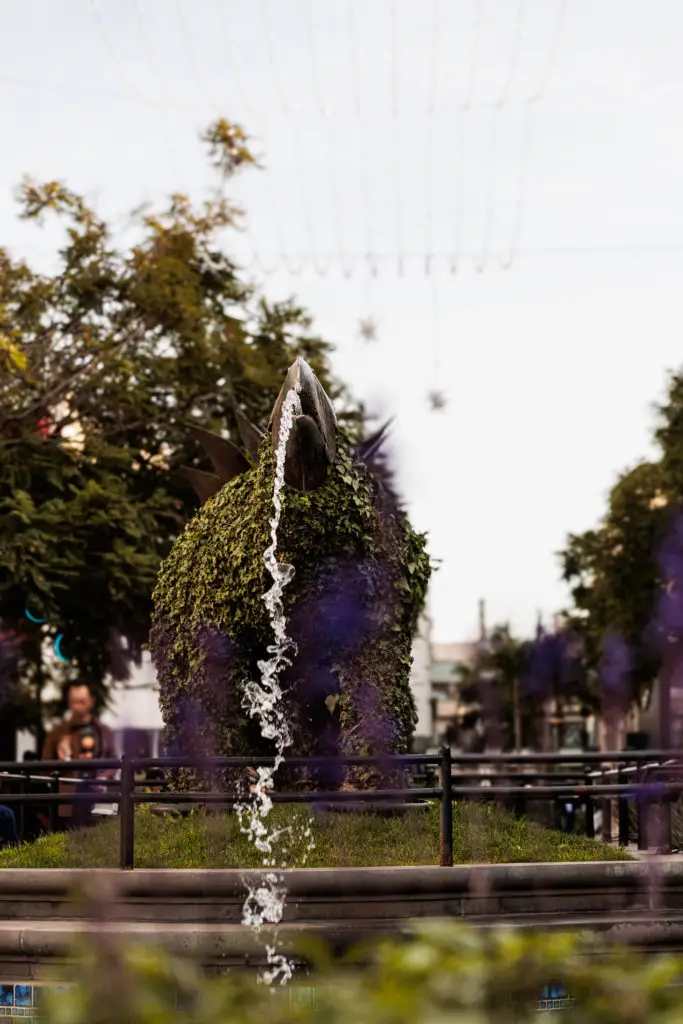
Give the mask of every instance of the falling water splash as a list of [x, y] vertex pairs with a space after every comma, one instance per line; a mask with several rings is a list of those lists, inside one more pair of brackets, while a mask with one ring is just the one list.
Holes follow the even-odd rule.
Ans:
[[[282, 877], [272, 870], [275, 866], [273, 845], [288, 829], [269, 832], [265, 822], [273, 806], [267, 791], [272, 788], [274, 776], [284, 759], [284, 749], [292, 744], [291, 730], [286, 714], [278, 676], [283, 667], [291, 663], [290, 655], [297, 648], [286, 632], [287, 623], [282, 600], [283, 591], [293, 578], [294, 566], [276, 560], [277, 537], [282, 509], [280, 493], [284, 485], [285, 452], [294, 417], [302, 413], [297, 389], [291, 388], [283, 403], [276, 459], [273, 499], [274, 513], [270, 521], [271, 544], [264, 553], [264, 562], [273, 580], [273, 585], [263, 597], [268, 611], [275, 640], [268, 648], [269, 658], [258, 663], [261, 678], [260, 682], [249, 682], [245, 688], [243, 704], [250, 716], [259, 718], [262, 736], [275, 741], [276, 751], [273, 767], [258, 767], [252, 802], [235, 806], [241, 829], [263, 855], [263, 867], [268, 869], [257, 886], [249, 886], [243, 909], [242, 923], [259, 931], [264, 923], [278, 925], [283, 915], [286, 893]], [[266, 945], [267, 960], [271, 969], [264, 972], [262, 980], [270, 985], [279, 977], [282, 985], [292, 977], [293, 967], [285, 956], [277, 952], [277, 945]], [[303, 831], [310, 851], [312, 845], [311, 830], [309, 826]]]

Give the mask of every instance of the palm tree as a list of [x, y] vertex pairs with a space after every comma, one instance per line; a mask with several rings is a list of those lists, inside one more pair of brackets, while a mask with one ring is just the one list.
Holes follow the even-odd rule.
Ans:
[[513, 636], [509, 623], [495, 626], [488, 635], [481, 638], [473, 664], [457, 664], [455, 671], [461, 703], [472, 707], [471, 714], [476, 714], [482, 725], [486, 745], [501, 748], [512, 745], [519, 751], [530, 738], [538, 701], [531, 695], [522, 690], [529, 660], [530, 644]]

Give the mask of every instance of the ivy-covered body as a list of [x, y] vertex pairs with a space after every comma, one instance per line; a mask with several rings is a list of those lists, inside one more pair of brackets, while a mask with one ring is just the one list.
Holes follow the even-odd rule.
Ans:
[[[431, 572], [423, 535], [415, 534], [394, 496], [338, 433], [336, 455], [324, 484], [309, 492], [284, 487], [277, 556], [295, 567], [295, 575], [283, 594], [289, 634], [297, 648], [280, 679], [294, 738], [290, 755], [373, 754], [408, 752], [417, 715], [409, 683], [412, 640]], [[223, 486], [198, 512], [177, 541], [161, 569], [156, 589], [151, 646], [160, 682], [160, 701], [170, 747], [180, 754], [213, 756], [272, 754], [272, 743], [261, 738], [257, 720], [250, 719], [242, 704], [245, 683], [259, 678], [258, 662], [268, 657], [267, 647], [273, 640], [263, 595], [272, 584], [262, 557], [270, 541], [269, 523], [272, 513], [274, 456], [270, 434], [261, 443], [255, 465]], [[322, 788], [336, 788], [344, 779], [329, 767], [315, 777]], [[354, 772], [355, 784], [372, 777]]]

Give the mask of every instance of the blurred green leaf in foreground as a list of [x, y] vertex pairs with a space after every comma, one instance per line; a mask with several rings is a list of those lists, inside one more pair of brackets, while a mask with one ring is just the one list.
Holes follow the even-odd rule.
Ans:
[[80, 951], [70, 991], [45, 995], [45, 1024], [194, 1024], [288, 1024], [323, 1021], [327, 1024], [503, 1024], [537, 1020], [543, 988], [554, 983], [568, 993], [561, 1019], [568, 1024], [669, 1024], [683, 1020], [683, 991], [677, 986], [682, 974], [683, 957], [643, 955], [624, 948], [602, 946], [594, 937], [479, 930], [454, 922], [431, 922], [417, 925], [410, 941], [395, 939], [374, 942], [334, 963], [321, 946], [303, 950], [315, 966], [314, 976], [270, 989], [245, 971], [207, 977], [191, 961], [178, 961], [153, 948], [116, 948], [103, 930], [97, 942]]

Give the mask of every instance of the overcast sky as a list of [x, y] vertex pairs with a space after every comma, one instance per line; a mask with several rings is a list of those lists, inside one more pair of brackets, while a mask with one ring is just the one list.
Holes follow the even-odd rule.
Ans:
[[[477, 598], [486, 597], [490, 622], [508, 619], [519, 632], [532, 629], [537, 608], [549, 616], [567, 602], [555, 555], [567, 534], [596, 524], [618, 471], [651, 453], [652, 405], [662, 395], [667, 371], [683, 363], [683, 141], [679, 112], [683, 94], [683, 5], [673, 0], [243, 0], [24, 0], [4, 5], [0, 49], [0, 242], [46, 266], [55, 235], [17, 222], [12, 190], [26, 172], [41, 179], [61, 178], [86, 194], [123, 229], [127, 210], [178, 189], [200, 199], [213, 180], [196, 133], [218, 114], [244, 124], [266, 169], [242, 176], [229, 190], [247, 210], [249, 231], [226, 242], [275, 299], [294, 294], [313, 312], [318, 330], [336, 345], [334, 369], [373, 408], [396, 417], [393, 437], [401, 484], [417, 527], [429, 531], [431, 552], [443, 561], [430, 593], [436, 640], [465, 640], [476, 630]], [[359, 320], [370, 317], [377, 323], [377, 342], [368, 345], [358, 335]], [[426, 394], [437, 387], [448, 400], [443, 412], [431, 412]]]

